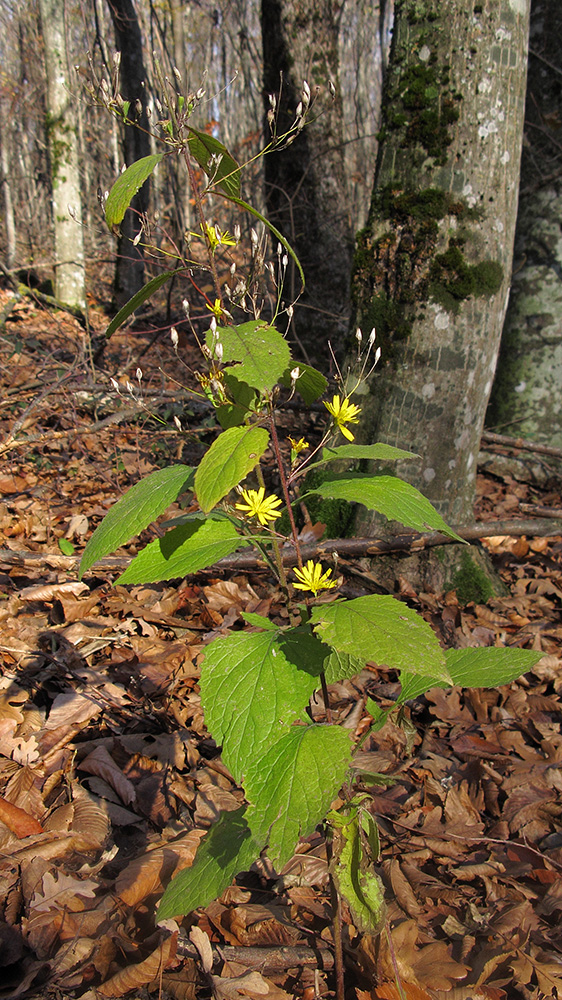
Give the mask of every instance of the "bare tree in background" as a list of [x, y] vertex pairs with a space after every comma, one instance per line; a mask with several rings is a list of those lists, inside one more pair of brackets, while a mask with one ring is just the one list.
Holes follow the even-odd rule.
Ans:
[[47, 129], [49, 145], [55, 251], [55, 293], [59, 302], [85, 310], [85, 278], [80, 177], [79, 173], [75, 107], [69, 77], [65, 24], [65, 5], [59, 0], [39, 0], [45, 51], [45, 65], [47, 80]]
[[[304, 268], [307, 286], [295, 309], [294, 317], [296, 337], [311, 355], [325, 359], [328, 339], [338, 345], [346, 336], [349, 319], [349, 281], [352, 241], [343, 153], [343, 115], [338, 78], [338, 42], [340, 7], [335, 0], [262, 0], [262, 27], [266, 112], [269, 108], [269, 94], [280, 95], [277, 117], [277, 133], [284, 134], [294, 119], [305, 79], [318, 99], [311, 116], [311, 121], [290, 147], [265, 158], [266, 200], [269, 218], [287, 237], [294, 247]], [[298, 278], [291, 288], [285, 288], [288, 301], [299, 291]], [[329, 99], [332, 86], [335, 98]]]

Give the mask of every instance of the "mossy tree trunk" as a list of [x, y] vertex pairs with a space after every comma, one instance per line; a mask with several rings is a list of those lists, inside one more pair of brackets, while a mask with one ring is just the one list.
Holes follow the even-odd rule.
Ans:
[[[421, 457], [398, 467], [398, 473], [419, 488], [452, 524], [470, 522], [481, 431], [495, 368], [510, 281], [523, 123], [530, 0], [484, 0], [480, 4], [463, 0], [396, 0], [394, 33], [383, 103], [383, 121], [370, 216], [366, 228], [359, 234], [352, 285], [358, 322], [366, 337], [375, 326], [383, 358], [362, 401], [363, 411], [357, 440], [382, 440], [416, 452]], [[374, 533], [376, 522], [367, 515], [360, 517], [359, 533]]]
[[[282, 87], [277, 130], [280, 135], [290, 127], [301, 98], [303, 80], [307, 81], [315, 101], [310, 123], [287, 149], [265, 158], [266, 203], [269, 217], [293, 245], [303, 265], [307, 284], [305, 292], [295, 307], [294, 322], [297, 337], [312, 357], [325, 359], [328, 341], [343, 344], [349, 321], [349, 279], [353, 241], [349, 219], [343, 152], [343, 116], [338, 79], [338, 39], [339, 5], [336, 0], [262, 0], [262, 30], [266, 111], [270, 108], [268, 94], [279, 95], [282, 73]], [[295, 272], [284, 289], [284, 299], [288, 304], [300, 290], [300, 280]], [[335, 99], [330, 98], [330, 82], [335, 88]]]
[[562, 170], [560, 164], [560, 126], [562, 83], [562, 4], [544, 0], [533, 0], [531, 14], [529, 71], [527, 89], [525, 142], [522, 157], [520, 198], [516, 232], [514, 278], [502, 339], [497, 371], [486, 422], [493, 429], [558, 447], [562, 446]]
[[39, 5], [45, 53], [45, 65], [47, 81], [47, 131], [52, 191], [52, 209], [55, 250], [55, 296], [61, 303], [83, 310], [86, 306], [84, 253], [82, 223], [82, 208], [75, 109], [68, 64], [65, 25], [65, 4], [60, 0], [40, 0]]

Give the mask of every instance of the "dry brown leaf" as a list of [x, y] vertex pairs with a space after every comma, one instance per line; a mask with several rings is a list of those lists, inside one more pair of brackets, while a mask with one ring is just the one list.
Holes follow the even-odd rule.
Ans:
[[[400, 985], [403, 993], [407, 1000], [433, 1000], [433, 997], [422, 988], [415, 984], [402, 981]], [[375, 989], [374, 996], [379, 1000], [402, 1000], [402, 995], [395, 983], [383, 983]], [[364, 991], [356, 990], [358, 995]], [[365, 997], [369, 998], [370, 994], [364, 994]]]
[[23, 809], [11, 803], [0, 797], [0, 819], [18, 839], [23, 839], [29, 836], [43, 832], [43, 827], [36, 819]]
[[101, 746], [94, 749], [79, 765], [81, 770], [101, 776], [117, 793], [126, 806], [136, 804], [136, 793], [134, 787], [117, 766], [105, 747]]
[[97, 988], [100, 995], [108, 997], [119, 997], [134, 989], [138, 989], [156, 979], [162, 971], [175, 962], [177, 942], [177, 933], [168, 936], [152, 953], [147, 959], [137, 964], [128, 966], [117, 973]]
[[115, 892], [126, 905], [134, 906], [154, 892], [161, 892], [163, 887], [176, 872], [192, 864], [199, 842], [205, 831], [201, 830], [193, 830], [175, 840], [153, 849], [130, 862], [118, 877], [115, 883]]
[[238, 1000], [240, 995], [252, 998], [268, 996], [272, 1000], [290, 1000], [290, 994], [275, 985], [256, 971], [250, 971], [232, 978], [227, 978], [214, 976], [212, 977], [214, 995], [221, 1000]]

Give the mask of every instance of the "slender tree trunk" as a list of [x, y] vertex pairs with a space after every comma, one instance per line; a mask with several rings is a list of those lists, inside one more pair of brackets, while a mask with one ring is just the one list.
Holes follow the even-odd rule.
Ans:
[[[148, 133], [147, 99], [145, 85], [146, 75], [144, 66], [142, 40], [138, 19], [132, 0], [107, 0], [114, 26], [117, 50], [121, 53], [120, 80], [121, 94], [124, 100], [131, 102], [130, 116], [136, 121], [136, 127], [128, 126], [124, 128], [123, 143], [124, 160], [127, 166], [139, 159], [150, 154], [150, 137]], [[149, 181], [147, 181], [133, 199], [121, 225], [121, 234], [118, 244], [118, 253], [114, 285], [114, 304], [118, 309], [144, 285], [144, 258], [142, 249], [133, 242], [142, 228], [142, 215], [147, 212], [149, 201]]]
[[562, 447], [562, 241], [560, 237], [562, 222], [562, 169], [560, 165], [560, 118], [562, 111], [562, 4], [543, 0], [533, 0], [531, 14], [529, 73], [527, 90], [525, 143], [523, 149], [519, 206], [516, 234], [514, 278], [503, 334], [497, 372], [487, 417], [488, 427], [550, 445]]
[[65, 6], [62, 0], [39, 0], [44, 45], [47, 82], [47, 127], [52, 187], [52, 200], [55, 246], [55, 295], [59, 302], [85, 310], [85, 278], [80, 181], [74, 103], [70, 88], [65, 33]]
[[[286, 150], [267, 157], [265, 163], [266, 199], [269, 217], [294, 246], [304, 268], [307, 287], [295, 310], [295, 325], [297, 337], [309, 352], [325, 359], [328, 339], [335, 344], [343, 342], [349, 319], [349, 274], [351, 255], [351, 238], [344, 169], [342, 121], [343, 117], [338, 81], [338, 0], [262, 0], [262, 28], [266, 111], [270, 108], [268, 94], [279, 95], [281, 74], [283, 79], [278, 127], [279, 134], [290, 126], [301, 98], [302, 81], [307, 80], [313, 95], [319, 87], [319, 100], [311, 116], [313, 120]], [[297, 277], [292, 287], [285, 287], [284, 298], [288, 303], [299, 292], [300, 281]], [[329, 82], [337, 89], [335, 99], [330, 103]]]
[[8, 142], [11, 132], [4, 109], [0, 102], [0, 183], [2, 190], [2, 198], [4, 210], [4, 235], [5, 249], [4, 253], [5, 263], [8, 269], [13, 269], [16, 258], [16, 232], [10, 174], [10, 168]]
[[[485, 0], [476, 4], [460, 0], [396, 0], [395, 24], [384, 99], [384, 115], [370, 216], [366, 228], [359, 234], [353, 281], [357, 319], [366, 337], [374, 326], [383, 358], [361, 403], [364, 410], [357, 440], [381, 440], [416, 452], [421, 457], [398, 467], [399, 474], [421, 489], [451, 523], [463, 524], [471, 521], [477, 457], [485, 412], [493, 378], [510, 281], [524, 109], [529, 0]], [[373, 518], [361, 517], [357, 533], [366, 534], [373, 530]]]

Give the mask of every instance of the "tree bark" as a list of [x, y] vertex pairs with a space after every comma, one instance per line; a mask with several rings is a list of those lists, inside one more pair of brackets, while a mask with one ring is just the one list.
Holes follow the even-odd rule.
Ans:
[[[290, 127], [300, 100], [303, 80], [308, 81], [313, 97], [319, 87], [319, 99], [311, 115], [311, 121], [290, 147], [265, 158], [266, 200], [269, 218], [291, 242], [301, 261], [306, 277], [306, 290], [295, 307], [294, 332], [305, 350], [325, 360], [328, 341], [343, 343], [349, 320], [349, 275], [352, 245], [344, 170], [342, 112], [338, 81], [338, 29], [339, 7], [337, 0], [262, 0], [262, 27], [266, 113], [269, 108], [269, 94], [279, 95], [282, 74], [282, 88], [277, 130], [280, 135]], [[291, 284], [287, 281], [283, 297], [288, 304], [299, 293], [300, 281], [295, 273]], [[329, 93], [330, 81], [336, 89], [336, 98], [331, 103]]]
[[533, 0], [531, 14], [530, 50], [526, 110], [526, 125], [521, 170], [521, 187], [516, 233], [514, 278], [503, 334], [497, 371], [487, 416], [487, 425], [553, 446], [562, 447], [562, 243], [560, 236], [562, 221], [562, 170], [560, 166], [560, 139], [562, 40], [562, 5], [545, 0]]
[[[383, 125], [368, 227], [359, 234], [353, 282], [357, 319], [366, 336], [374, 326], [383, 356], [364, 398], [354, 397], [363, 407], [358, 440], [380, 440], [415, 451], [420, 458], [397, 466], [398, 474], [418, 487], [451, 523], [464, 524], [471, 520], [477, 457], [485, 411], [493, 379], [510, 280], [524, 108], [529, 0], [485, 0], [467, 5], [465, 0], [396, 0], [394, 31], [383, 106]], [[373, 532], [375, 519], [367, 514], [359, 518], [358, 534]]]
[[[151, 153], [145, 82], [146, 78], [143, 57], [142, 38], [138, 19], [132, 0], [107, 0], [114, 26], [116, 47], [121, 54], [120, 79], [121, 95], [125, 101], [131, 101], [130, 117], [136, 121], [136, 127], [125, 126], [123, 136], [123, 152], [126, 166]], [[141, 247], [135, 246], [133, 241], [142, 228], [142, 216], [147, 212], [149, 203], [149, 181], [147, 181], [133, 199], [121, 225], [114, 283], [114, 308], [120, 308], [144, 285], [144, 255]]]
[[47, 127], [52, 188], [52, 203], [55, 249], [55, 296], [61, 303], [82, 310], [86, 308], [81, 194], [75, 114], [69, 79], [65, 29], [65, 7], [61, 0], [40, 0], [39, 4], [45, 51], [45, 63], [47, 82]]

